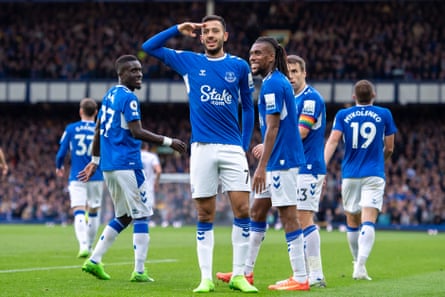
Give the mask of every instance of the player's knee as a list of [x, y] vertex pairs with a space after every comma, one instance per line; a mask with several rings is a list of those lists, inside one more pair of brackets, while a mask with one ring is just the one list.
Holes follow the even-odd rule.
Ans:
[[124, 226], [124, 228], [128, 226], [132, 221], [132, 218], [126, 215], [124, 216], [122, 216], [116, 219]]
[[237, 218], [249, 218], [249, 204], [247, 203], [245, 204], [239, 204], [234, 210], [234, 216]]
[[252, 221], [261, 222], [266, 221], [268, 212], [269, 209], [253, 208], [250, 211], [250, 216]]
[[214, 213], [216, 212], [212, 209], [207, 207], [198, 207], [197, 209], [197, 213], [198, 221], [201, 222], [213, 222], [214, 218]]

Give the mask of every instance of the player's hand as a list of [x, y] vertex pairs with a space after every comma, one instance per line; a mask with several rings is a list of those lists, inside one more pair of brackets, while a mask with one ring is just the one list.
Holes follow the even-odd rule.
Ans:
[[258, 159], [260, 159], [261, 156], [263, 152], [264, 146], [261, 142], [260, 144], [259, 144], [252, 148], [252, 152], [254, 157]]
[[191, 37], [196, 37], [197, 35], [197, 33], [195, 31], [202, 28], [204, 24], [200, 23], [185, 22], [178, 25], [178, 29], [183, 35]]
[[97, 164], [91, 162], [89, 163], [88, 163], [86, 167], [81, 171], [79, 173], [77, 176], [78, 179], [83, 182], [88, 182], [91, 177], [95, 172], [98, 166]]
[[182, 141], [178, 139], [174, 138], [172, 139], [172, 143], [170, 147], [177, 151], [177, 152], [182, 153], [186, 152], [186, 144]]
[[59, 177], [63, 177], [64, 175], [64, 167], [59, 168], [61, 169], [57, 168], [56, 169], [56, 175]]
[[257, 167], [257, 169], [255, 171], [252, 181], [252, 188], [255, 193], [260, 193], [266, 190], [266, 172], [265, 168], [263, 168]]

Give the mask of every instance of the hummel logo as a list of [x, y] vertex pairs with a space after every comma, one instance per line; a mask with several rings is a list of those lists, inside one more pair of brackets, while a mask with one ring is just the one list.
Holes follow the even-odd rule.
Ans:
[[249, 230], [250, 232], [250, 228], [248, 227], [243, 227], [245, 228], [241, 228], [243, 229], [242, 236], [245, 237], [249, 237], [250, 235]]
[[144, 203], [147, 202], [146, 191], [141, 191], [140, 193], [141, 197], [141, 201]]
[[206, 76], [206, 70], [205, 69], [201, 69], [199, 73], [199, 76]]
[[197, 231], [197, 240], [204, 240], [205, 238], [204, 234], [206, 233], [203, 231]]
[[280, 181], [280, 176], [274, 176], [272, 177], [273, 181], [273, 186], [277, 189], [279, 188], [281, 184]]

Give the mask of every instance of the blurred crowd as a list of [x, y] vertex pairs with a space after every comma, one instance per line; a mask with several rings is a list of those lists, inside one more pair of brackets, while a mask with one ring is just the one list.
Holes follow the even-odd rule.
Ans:
[[[354, 80], [358, 78], [416, 80], [445, 79], [445, 20], [443, 16], [445, 1], [372, 1], [366, 2], [334, 1], [268, 1], [250, 2], [216, 1], [215, 12], [226, 18], [230, 37], [226, 49], [233, 54], [247, 58], [250, 46], [256, 38], [270, 30], [286, 47], [288, 53], [300, 54], [307, 62], [309, 77], [313, 80], [341, 79]], [[149, 1], [135, 3], [117, 2], [86, 1], [82, 3], [43, 3], [36, 1], [2, 2], [0, 4], [0, 79], [87, 79], [116, 77], [113, 65], [115, 58], [121, 54], [134, 53], [142, 60], [146, 77], [178, 79], [177, 75], [156, 60], [145, 55], [140, 49], [145, 39], [170, 26], [185, 21], [199, 22], [206, 13], [206, 1], [165, 2]], [[168, 46], [178, 49], [201, 50], [199, 42], [188, 38], [177, 38], [170, 41]]]
[[[55, 157], [58, 147], [58, 142], [66, 124], [78, 120], [78, 104], [60, 104], [20, 105], [5, 104], [0, 107], [0, 145], [3, 149], [11, 170], [6, 177], [0, 179], [0, 222], [12, 222], [17, 221], [51, 223], [70, 223], [72, 219], [67, 188], [67, 178], [58, 178], [55, 174]], [[445, 120], [443, 116], [445, 107], [440, 105], [434, 106], [418, 105], [414, 106], [391, 106], [395, 120], [399, 130], [396, 136], [395, 154], [387, 164], [387, 182], [383, 210], [377, 221], [380, 226], [405, 226], [438, 224], [445, 224]], [[188, 183], [162, 183], [157, 194], [155, 214], [152, 219], [153, 224], [172, 225], [195, 224], [196, 215]], [[184, 104], [147, 104], [142, 106], [143, 126], [159, 133], [173, 136], [189, 142], [190, 136], [190, 127], [188, 117], [188, 106]], [[344, 223], [340, 191], [341, 178], [340, 173], [340, 163], [343, 148], [339, 147], [330, 164], [319, 212], [317, 217], [320, 224], [332, 225]], [[189, 154], [180, 155], [158, 150], [164, 173], [189, 173]], [[227, 199], [223, 194], [218, 197], [217, 214], [217, 221], [225, 223], [231, 222], [231, 210]], [[107, 194], [104, 200], [103, 216], [106, 221], [113, 216], [110, 199]], [[335, 112], [342, 106], [328, 105], [328, 135]], [[252, 146], [260, 141], [260, 132], [256, 129], [252, 142]], [[248, 157], [252, 172], [256, 165], [256, 161], [249, 152]], [[276, 223], [276, 215], [271, 213], [270, 224]], [[70, 165], [67, 159], [65, 167]]]

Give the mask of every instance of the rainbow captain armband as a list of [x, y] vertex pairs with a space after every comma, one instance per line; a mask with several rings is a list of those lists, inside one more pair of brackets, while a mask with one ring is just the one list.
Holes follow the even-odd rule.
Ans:
[[165, 146], [169, 146], [169, 147], [171, 146], [173, 142], [172, 138], [165, 136], [164, 136], [162, 145]]
[[100, 157], [98, 156], [92, 156], [91, 163], [96, 164], [94, 165], [99, 165], [100, 161]]

